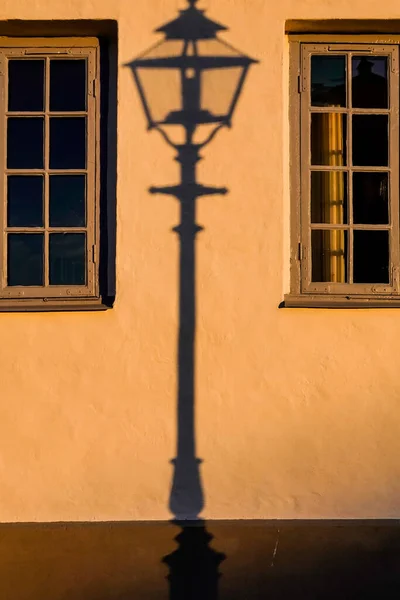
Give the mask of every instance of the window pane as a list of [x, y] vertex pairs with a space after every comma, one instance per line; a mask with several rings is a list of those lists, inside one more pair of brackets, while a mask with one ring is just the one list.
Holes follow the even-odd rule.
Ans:
[[8, 61], [8, 111], [44, 111], [44, 60], [21, 59], [17, 60], [13, 59]]
[[346, 136], [347, 116], [339, 113], [313, 113], [311, 119], [311, 161], [312, 165], [324, 165], [339, 166], [346, 165]]
[[354, 233], [354, 283], [389, 283], [389, 231], [356, 231]]
[[363, 173], [357, 172], [353, 174], [353, 221], [357, 224], [389, 224], [388, 196], [388, 173], [381, 173], [377, 172], [371, 173]]
[[84, 227], [86, 223], [85, 198], [86, 194], [85, 185], [85, 175], [55, 175], [50, 177], [50, 226], [55, 227]]
[[85, 285], [86, 281], [86, 235], [83, 233], [76, 233], [56, 234], [50, 234], [50, 285]]
[[388, 115], [353, 115], [353, 165], [358, 166], [388, 166]]
[[335, 106], [346, 107], [346, 56], [335, 56], [313, 55], [311, 59], [311, 104], [314, 106]]
[[86, 166], [86, 117], [74, 117], [72, 118], [50, 118], [50, 168], [55, 169], [84, 169]]
[[44, 122], [43, 118], [37, 118], [25, 117], [27, 118], [10, 117], [7, 122], [8, 126], [7, 137], [7, 167], [13, 169], [24, 169], [43, 168], [43, 126]]
[[311, 217], [312, 223], [347, 224], [347, 173], [335, 171], [323, 172], [314, 172], [311, 173]]
[[360, 108], [388, 108], [388, 104], [387, 57], [354, 56], [352, 59], [352, 101], [353, 107]]
[[347, 282], [347, 231], [341, 230], [330, 230], [328, 231], [312, 230], [312, 282], [324, 282], [343, 283]]
[[86, 60], [60, 59], [54, 59], [50, 61], [50, 111], [82, 111], [86, 110]]
[[7, 277], [9, 286], [42, 286], [44, 281], [43, 262], [43, 234], [8, 234], [8, 270]]
[[9, 227], [38, 227], [43, 226], [43, 176], [8, 176], [7, 189], [7, 223]]

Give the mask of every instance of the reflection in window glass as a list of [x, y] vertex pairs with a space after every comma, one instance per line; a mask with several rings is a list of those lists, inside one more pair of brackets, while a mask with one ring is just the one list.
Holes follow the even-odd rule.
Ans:
[[387, 63], [387, 57], [354, 56], [352, 59], [352, 105], [356, 108], [388, 108], [388, 83], [387, 76], [388, 72]]
[[312, 223], [320, 223], [343, 224], [347, 224], [347, 173], [336, 171], [315, 171], [311, 173], [311, 217]]
[[7, 223], [9, 227], [39, 227], [43, 226], [43, 176], [19, 176], [13, 175], [7, 177]]
[[8, 61], [8, 111], [44, 111], [44, 59], [24, 59], [13, 59]]
[[50, 111], [86, 111], [86, 60], [62, 59], [52, 59], [50, 62]]
[[340, 56], [312, 55], [311, 60], [311, 104], [314, 106], [333, 106], [346, 107], [346, 56]]
[[44, 119], [33, 117], [9, 117], [7, 121], [7, 167], [11, 169], [26, 169], [43, 168], [43, 131]]
[[355, 172], [353, 175], [353, 221], [357, 224], [389, 224], [388, 190], [388, 173], [372, 172]]
[[384, 231], [356, 230], [353, 232], [354, 238], [354, 283], [389, 283], [389, 231]]
[[339, 113], [313, 113], [311, 117], [311, 165], [322, 165], [339, 166], [346, 165], [346, 146], [347, 116]]
[[353, 115], [353, 166], [388, 166], [388, 115]]
[[313, 230], [311, 234], [312, 250], [312, 282], [320, 282], [347, 283], [347, 258], [348, 254], [347, 231], [343, 230]]
[[86, 235], [83, 233], [54, 233], [50, 235], [49, 249], [50, 255], [50, 285], [85, 285], [86, 281]]
[[7, 275], [8, 286], [42, 286], [44, 283], [43, 258], [43, 242], [44, 238], [43, 234], [13, 234], [8, 234]]

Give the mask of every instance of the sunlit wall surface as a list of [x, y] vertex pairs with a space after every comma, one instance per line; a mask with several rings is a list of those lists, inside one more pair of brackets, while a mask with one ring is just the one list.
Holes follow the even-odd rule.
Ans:
[[[231, 130], [222, 130], [205, 151], [197, 173], [201, 183], [229, 188], [229, 195], [198, 199], [197, 221], [204, 227], [196, 241], [196, 437], [205, 503], [203, 516], [208, 519], [297, 519], [398, 518], [400, 514], [400, 385], [399, 381], [400, 321], [398, 310], [279, 309], [285, 293], [289, 291], [290, 250], [289, 123], [288, 115], [289, 79], [288, 39], [284, 27], [302, 29], [296, 19], [392, 19], [399, 15], [396, 1], [286, 0], [281, 2], [214, 0], [202, 4], [210, 17], [230, 27], [219, 35], [261, 62], [252, 68], [241, 95]], [[117, 209], [116, 298], [113, 309], [101, 312], [1, 314], [0, 376], [0, 520], [6, 522], [105, 521], [169, 520], [168, 504], [176, 439], [176, 348], [178, 317], [178, 239], [171, 229], [179, 223], [178, 205], [175, 199], [148, 193], [149, 187], [177, 183], [178, 169], [173, 152], [155, 132], [149, 134], [128, 63], [159, 39], [153, 29], [173, 18], [184, 3], [177, 0], [96, 0], [3, 1], [0, 7], [0, 21], [21, 20], [3, 27], [4, 35], [44, 35], [42, 20], [117, 20], [118, 33], [114, 41], [118, 104], [117, 135]], [[64, 24], [53, 22], [47, 31], [63, 33]], [[154, 91], [162, 105], [163, 80]], [[37, 22], [24, 31], [23, 20]]]

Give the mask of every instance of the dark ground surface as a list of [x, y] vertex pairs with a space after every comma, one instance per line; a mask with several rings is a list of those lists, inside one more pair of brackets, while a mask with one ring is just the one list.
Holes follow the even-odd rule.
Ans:
[[261, 521], [215, 522], [189, 524], [183, 528], [171, 523], [25, 524], [0, 525], [0, 596], [4, 600], [182, 600], [307, 599], [333, 600], [374, 598], [384, 599], [400, 598], [400, 525], [398, 521], [293, 522]]

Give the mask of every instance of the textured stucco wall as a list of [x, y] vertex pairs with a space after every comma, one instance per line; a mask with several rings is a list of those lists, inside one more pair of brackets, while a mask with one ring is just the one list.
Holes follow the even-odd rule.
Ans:
[[[400, 516], [400, 385], [399, 380], [400, 310], [278, 310], [278, 305], [289, 288], [288, 45], [284, 32], [287, 19], [400, 18], [400, 5], [394, 0], [280, 0], [206, 0], [209, 16], [230, 26], [225, 39], [262, 62], [250, 72], [231, 131], [222, 131], [206, 152], [199, 169], [201, 182], [229, 187], [230, 195], [199, 200], [198, 221], [206, 228], [198, 237], [197, 307], [198, 317], [196, 398], [198, 456], [203, 458], [202, 470], [206, 504], [204, 512], [208, 519], [395, 517]], [[21, 521], [167, 519], [175, 435], [178, 242], [171, 229], [178, 221], [178, 208], [175, 200], [147, 194], [148, 186], [174, 183], [178, 175], [172, 152], [155, 132], [149, 135], [129, 70], [122, 67], [157, 40], [152, 30], [174, 17], [179, 0], [2, 0], [0, 19], [117, 19], [119, 28], [117, 298], [114, 309], [104, 313], [0, 314], [1, 347], [0, 446], [0, 521]]]

